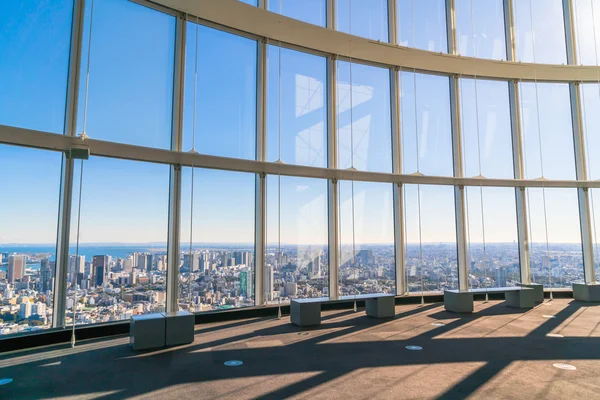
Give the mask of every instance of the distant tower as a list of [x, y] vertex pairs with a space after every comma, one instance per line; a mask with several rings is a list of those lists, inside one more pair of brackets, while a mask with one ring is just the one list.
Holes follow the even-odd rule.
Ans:
[[104, 283], [107, 275], [108, 263], [108, 257], [104, 255], [97, 255], [93, 257], [93, 283], [97, 286], [102, 286]]
[[26, 255], [10, 255], [8, 258], [8, 282], [13, 283], [17, 280], [21, 280], [25, 275], [26, 259]]

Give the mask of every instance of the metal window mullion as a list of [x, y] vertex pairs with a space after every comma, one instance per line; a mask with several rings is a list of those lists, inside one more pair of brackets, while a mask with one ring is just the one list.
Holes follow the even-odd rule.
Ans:
[[571, 0], [563, 0], [563, 14], [564, 20], [565, 38], [567, 57], [567, 63], [570, 65], [577, 65], [576, 42], [573, 11], [572, 4]]
[[[172, 164], [170, 168], [168, 224], [167, 245], [167, 277], [166, 300], [166, 310], [170, 312], [178, 311], [179, 285], [180, 236], [181, 216], [181, 202], [182, 168], [181, 164]], [[185, 61], [186, 31], [187, 23], [185, 14], [177, 15], [176, 25], [173, 91], [171, 142], [171, 150], [182, 151], [183, 133], [183, 110], [185, 79]]]
[[[53, 311], [52, 328], [65, 327], [68, 264], [73, 181], [74, 160], [68, 157], [66, 152], [62, 156], [61, 178], [58, 215], [55, 272], [55, 280], [53, 290]], [[78, 100], [81, 62], [82, 41], [85, 11], [85, 0], [73, 2], [73, 8], [71, 32], [66, 106], [65, 111], [64, 134], [70, 136], [76, 136]]]
[[[578, 204], [580, 219], [580, 224], [585, 282], [589, 284], [595, 282], [595, 272], [592, 228], [590, 196], [589, 188], [578, 188]], [[576, 83], [569, 83], [572, 120], [577, 180], [588, 180], [588, 175], [586, 157], [586, 151], [582, 120], [581, 100], [580, 95], [580, 84]]]
[[[522, 283], [527, 284], [531, 284], [530, 261], [529, 236], [527, 200], [526, 187], [515, 187], [515, 199], [518, 240], [520, 271], [520, 278]], [[509, 104], [510, 110], [514, 175], [515, 179], [524, 179], [524, 161], [522, 141], [522, 136], [520, 120], [519, 93], [519, 83], [515, 81], [509, 81]]]
[[[329, 298], [333, 300], [338, 299], [339, 293], [338, 287], [339, 269], [339, 211], [338, 207], [339, 187], [337, 179], [328, 179], [328, 250], [329, 284]], [[336, 111], [337, 95], [336, 90], [337, 84], [336, 80], [337, 72], [337, 58], [333, 56], [327, 58], [327, 154], [328, 168], [334, 169], [337, 168], [337, 109]]]
[[507, 61], [516, 61], [515, 31], [513, 13], [513, 0], [503, 0], [504, 10], [504, 16], [505, 38], [506, 53]]
[[396, 24], [397, 19], [396, 14], [397, 16], [396, 4], [396, 0], [388, 0], [388, 42], [393, 45], [397, 45], [398, 44]]
[[457, 54], [457, 50], [456, 41], [457, 41], [456, 34], [456, 29], [455, 6], [455, 0], [446, 0], [446, 22], [447, 38], [448, 54]]
[[[467, 230], [465, 188], [463, 185], [454, 185], [455, 205], [455, 212], [457, 252], [459, 290], [468, 290], [468, 259], [466, 231]], [[454, 176], [462, 178], [464, 174], [462, 156], [462, 137], [460, 120], [459, 77], [450, 77], [451, 126], [452, 132], [453, 162]]]
[[[404, 237], [404, 218], [403, 185], [400, 183], [396, 183], [393, 190], [394, 212], [394, 236], [395, 258], [395, 286], [397, 295], [402, 295], [407, 292], [405, 276]], [[394, 68], [390, 70], [391, 95], [392, 147], [393, 171], [396, 174], [402, 174], [401, 136], [401, 109], [400, 104], [401, 98], [400, 77], [398, 68]]]
[[334, 30], [336, 29], [335, 22], [336, 13], [335, 2], [337, 0], [326, 0], [327, 4], [326, 5], [326, 27], [330, 29]]
[[[266, 230], [266, 174], [262, 173], [256, 174], [255, 195], [255, 246], [254, 281], [255, 285], [254, 290], [255, 305], [260, 306], [265, 304], [264, 288], [266, 287], [264, 280], [268, 276], [265, 274]], [[265, 40], [262, 40], [257, 43], [258, 48], [256, 90], [257, 88], [256, 133], [256, 161], [265, 161], [266, 157], [266, 111], [267, 103], [266, 99], [267, 69], [267, 44]]]

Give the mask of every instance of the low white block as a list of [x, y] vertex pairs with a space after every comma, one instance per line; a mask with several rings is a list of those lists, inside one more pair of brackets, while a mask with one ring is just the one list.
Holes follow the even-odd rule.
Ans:
[[165, 346], [165, 318], [162, 314], [157, 313], [155, 314], [136, 315], [131, 317], [130, 324], [130, 344], [134, 350], [143, 350], [161, 348]]

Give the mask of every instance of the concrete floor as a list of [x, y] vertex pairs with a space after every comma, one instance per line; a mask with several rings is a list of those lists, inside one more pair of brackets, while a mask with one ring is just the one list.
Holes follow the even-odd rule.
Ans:
[[[502, 302], [476, 303], [474, 315], [459, 315], [445, 312], [441, 304], [396, 306], [397, 317], [392, 320], [377, 320], [366, 317], [363, 310], [324, 312], [323, 325], [313, 329], [300, 329], [289, 324], [289, 317], [278, 319], [253, 319], [196, 326], [196, 341], [190, 345], [144, 353], [134, 353], [128, 345], [128, 337], [81, 343], [75, 348], [59, 346], [0, 355], [0, 378], [11, 377], [15, 382], [0, 387], [0, 399], [40, 398], [101, 399], [116, 398], [193, 399], [215, 398], [398, 399], [416, 398], [533, 399], [553, 398], [576, 399], [600, 399], [600, 305], [580, 303], [569, 299], [555, 299], [526, 312], [506, 308]], [[553, 363], [567, 363], [576, 366], [574, 372], [553, 367]], [[228, 360], [242, 360], [244, 364], [238, 367], [226, 367], [223, 363]], [[405, 345], [422, 345], [423, 351], [406, 351]], [[446, 326], [433, 326], [434, 322], [443, 322]], [[564, 337], [547, 337], [550, 332]]]

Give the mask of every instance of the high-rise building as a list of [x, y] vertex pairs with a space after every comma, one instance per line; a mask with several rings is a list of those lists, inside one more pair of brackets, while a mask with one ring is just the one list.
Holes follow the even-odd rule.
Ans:
[[500, 287], [506, 287], [507, 285], [507, 271], [505, 267], [500, 267], [496, 269], [496, 284]]
[[284, 285], [284, 296], [289, 297], [296, 296], [297, 292], [297, 283], [295, 282], [286, 282]]
[[311, 260], [308, 264], [308, 273], [311, 279], [312, 278], [319, 278], [321, 273], [320, 256], [318, 256]]
[[[73, 284], [76, 280], [80, 273], [83, 275], [85, 267], [85, 256], [70, 255], [68, 265], [68, 282]], [[80, 280], [76, 283], [80, 285]]]
[[39, 287], [40, 292], [45, 293], [52, 290], [52, 281], [54, 274], [54, 262], [51, 263], [47, 258], [41, 260], [40, 269], [40, 289]]
[[21, 280], [25, 276], [26, 260], [26, 255], [10, 255], [8, 258], [8, 282], [13, 283], [17, 280]]
[[25, 319], [30, 317], [32, 313], [32, 303], [28, 301], [21, 303], [20, 307], [19, 316], [21, 319]]
[[269, 301], [273, 301], [274, 278], [274, 271], [273, 266], [269, 265], [266, 269], [266, 273], [264, 277], [265, 283], [264, 287], [266, 294], [266, 300]]
[[146, 254], [135, 253], [137, 254], [135, 255], [136, 261], [136, 268], [137, 268], [143, 271], [146, 270], [147, 270], [147, 259]]
[[194, 272], [198, 271], [199, 267], [199, 254], [195, 252], [194, 252], [190, 254], [184, 254], [184, 261], [182, 267], [185, 270], [189, 271]]
[[146, 257], [146, 263], [147, 271], [149, 271], [153, 270], [154, 258], [152, 254], [147, 254]]
[[97, 255], [93, 257], [93, 282], [95, 286], [102, 286], [106, 280], [108, 265], [108, 257], [104, 255]]

